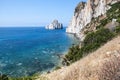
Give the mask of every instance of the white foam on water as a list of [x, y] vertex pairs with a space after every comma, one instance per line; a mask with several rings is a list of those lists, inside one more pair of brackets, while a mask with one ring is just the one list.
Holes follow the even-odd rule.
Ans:
[[20, 66], [23, 65], [21, 64], [23, 63], [19, 63], [15, 65]]
[[44, 50], [45, 51], [41, 51], [44, 53], [48, 53], [48, 52]]
[[5, 67], [7, 64], [0, 62], [0, 67]]

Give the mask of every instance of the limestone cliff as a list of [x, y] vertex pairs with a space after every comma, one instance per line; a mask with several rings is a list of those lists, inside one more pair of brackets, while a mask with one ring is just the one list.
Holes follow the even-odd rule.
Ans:
[[107, 10], [111, 8], [110, 4], [113, 4], [119, 1], [120, 1], [120, 0], [88, 0], [87, 3], [83, 2], [80, 2], [75, 9], [74, 16], [73, 16], [71, 21], [67, 29], [66, 30], [67, 33], [72, 33], [77, 35], [77, 37], [78, 37], [82, 40], [84, 37], [83, 28], [87, 26], [92, 20], [94, 18], [98, 17], [102, 15], [106, 15], [104, 14], [108, 11]]

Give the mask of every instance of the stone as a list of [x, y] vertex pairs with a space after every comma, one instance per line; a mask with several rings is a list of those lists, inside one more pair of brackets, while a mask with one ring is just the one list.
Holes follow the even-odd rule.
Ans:
[[58, 20], [52, 20], [54, 21], [45, 27], [47, 29], [53, 30], [54, 29], [63, 29], [63, 24], [58, 22]]

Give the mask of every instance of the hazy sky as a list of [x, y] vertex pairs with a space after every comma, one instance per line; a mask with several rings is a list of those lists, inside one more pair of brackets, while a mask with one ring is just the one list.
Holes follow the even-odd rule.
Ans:
[[51, 22], [52, 20], [57, 19], [65, 25], [67, 25], [71, 19], [74, 11], [74, 9], [79, 2], [82, 1], [87, 1], [85, 0], [0, 0], [0, 27], [5, 26], [43, 26]]

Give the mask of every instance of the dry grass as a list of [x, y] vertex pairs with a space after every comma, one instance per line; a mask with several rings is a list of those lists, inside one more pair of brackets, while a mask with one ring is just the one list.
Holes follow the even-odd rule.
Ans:
[[[50, 80], [120, 80], [120, 36], [114, 39], [109, 42], [93, 53], [92, 53], [80, 60], [67, 67], [63, 67], [62, 69], [55, 71], [52, 72], [52, 73], [44, 75], [46, 77]], [[38, 80], [40, 80], [39, 77]]]

